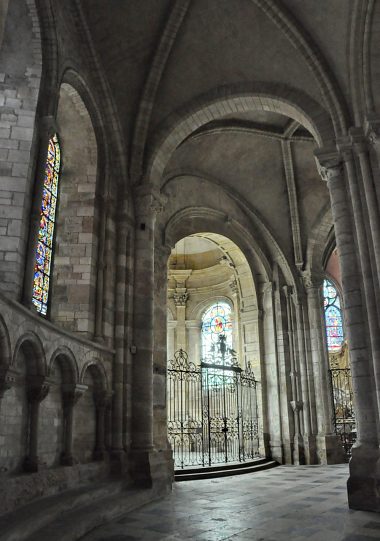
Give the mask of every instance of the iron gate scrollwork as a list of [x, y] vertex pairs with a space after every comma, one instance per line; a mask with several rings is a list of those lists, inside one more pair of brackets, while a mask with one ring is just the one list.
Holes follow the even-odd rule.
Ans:
[[356, 440], [356, 424], [353, 403], [353, 397], [351, 373], [350, 368], [331, 368], [329, 371], [333, 404], [334, 408], [333, 417], [333, 421], [335, 433], [340, 436], [346, 460], [348, 461], [351, 455], [351, 449]]
[[244, 372], [238, 365], [235, 358], [228, 354], [222, 347], [215, 351], [212, 359], [205, 359], [197, 366], [189, 360], [186, 352], [182, 349], [176, 352], [173, 359], [168, 362], [168, 439], [171, 444], [176, 467], [181, 468], [193, 466], [209, 466], [215, 464], [247, 461], [259, 456], [259, 427], [257, 397], [258, 384], [249, 366]]

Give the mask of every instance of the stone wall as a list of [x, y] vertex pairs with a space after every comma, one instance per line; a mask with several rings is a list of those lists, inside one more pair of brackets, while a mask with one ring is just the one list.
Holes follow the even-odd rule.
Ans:
[[[34, 474], [34, 484], [37, 491], [40, 481], [46, 483], [45, 469], [55, 472], [50, 479], [50, 493], [63, 489], [62, 479], [74, 477], [71, 483], [85, 482], [87, 477], [87, 464], [104, 459], [104, 453], [100, 452], [106, 448], [106, 434], [105, 427], [99, 430], [98, 422], [105, 423], [105, 414], [99, 421], [95, 399], [106, 409], [109, 405], [113, 351], [59, 329], [36, 314], [4, 296], [0, 296], [0, 381], [0, 481], [5, 491], [0, 494], [0, 500], [6, 496], [6, 479], [15, 479], [22, 475], [17, 483], [28, 482], [29, 475]], [[82, 473], [58, 473], [64, 468], [84, 468]], [[70, 413], [72, 417], [72, 430], [68, 430]], [[57, 478], [57, 485], [52, 481]]]
[[94, 132], [89, 114], [77, 92], [69, 84], [62, 84], [57, 116], [58, 134], [61, 142], [62, 164], [59, 193], [56, 229], [56, 245], [53, 263], [53, 274], [51, 296], [51, 319], [67, 330], [78, 332], [88, 337], [93, 336], [95, 328], [95, 299], [98, 225], [96, 201], [97, 148]]
[[33, 0], [17, 0], [9, 3], [8, 15], [4, 27], [4, 44], [0, 52], [0, 105], [1, 109], [0, 128], [0, 282], [0, 290], [15, 298], [20, 298], [23, 281], [25, 249], [28, 237], [29, 213], [35, 166], [34, 126], [41, 75], [41, 59], [40, 34], [37, 15]]

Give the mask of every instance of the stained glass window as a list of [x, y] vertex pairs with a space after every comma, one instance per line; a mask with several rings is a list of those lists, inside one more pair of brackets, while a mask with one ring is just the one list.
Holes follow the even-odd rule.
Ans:
[[232, 331], [231, 308], [226, 302], [218, 302], [207, 309], [202, 318], [202, 355], [203, 359], [213, 359], [215, 351], [222, 335], [226, 348], [232, 349]]
[[337, 351], [341, 349], [344, 340], [343, 329], [343, 323], [341, 306], [338, 292], [336, 288], [330, 280], [325, 279], [323, 285], [324, 309], [326, 334], [327, 336], [327, 341], [328, 351], [331, 352]]
[[37, 311], [43, 315], [47, 314], [48, 299], [53, 249], [53, 242], [58, 190], [60, 167], [61, 155], [59, 141], [56, 133], [49, 139], [47, 158], [45, 166], [45, 171], [40, 215], [40, 219], [35, 260], [32, 301]]

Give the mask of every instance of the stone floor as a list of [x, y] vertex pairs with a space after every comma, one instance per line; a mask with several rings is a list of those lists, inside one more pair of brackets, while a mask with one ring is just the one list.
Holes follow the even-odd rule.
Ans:
[[346, 465], [334, 466], [288, 467], [284, 466], [263, 472], [212, 480], [190, 481], [176, 484], [171, 495], [160, 501], [146, 506], [94, 531], [82, 539], [86, 541], [144, 541], [157, 540], [176, 541], [189, 539], [203, 541], [240, 540], [263, 541], [372, 541], [380, 539], [380, 515], [347, 509], [346, 484], [348, 469]]

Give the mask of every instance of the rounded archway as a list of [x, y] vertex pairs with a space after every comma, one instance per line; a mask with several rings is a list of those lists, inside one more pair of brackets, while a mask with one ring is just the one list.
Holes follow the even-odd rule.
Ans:
[[251, 269], [244, 254], [234, 242], [222, 235], [209, 232], [200, 232], [185, 237], [177, 241], [168, 259], [168, 317], [167, 332], [168, 354], [167, 397], [168, 438], [172, 448], [176, 467], [181, 468], [249, 461], [264, 455], [262, 421], [263, 411], [261, 393], [260, 337], [261, 333], [257, 296]]

